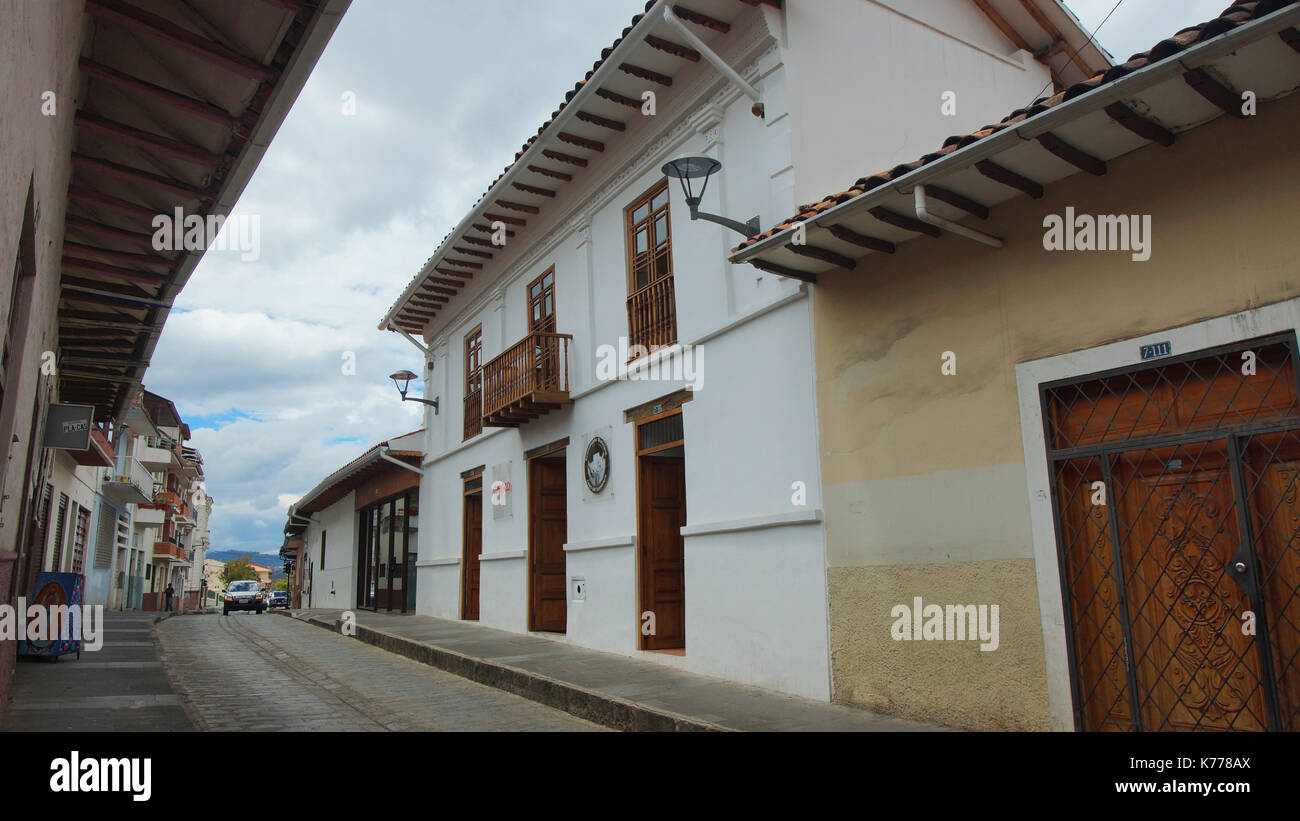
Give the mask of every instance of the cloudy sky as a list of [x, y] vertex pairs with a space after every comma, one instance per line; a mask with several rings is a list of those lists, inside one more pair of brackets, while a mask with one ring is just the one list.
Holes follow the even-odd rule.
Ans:
[[[237, 252], [208, 252], [178, 300], [146, 377], [146, 387], [175, 401], [193, 431], [192, 442], [204, 455], [208, 491], [216, 501], [211, 523], [213, 549], [277, 552], [288, 504], [374, 443], [419, 427], [418, 405], [399, 402], [387, 374], [402, 367], [420, 371], [420, 356], [406, 340], [375, 328], [390, 304], [444, 237], [644, 3], [640, 0], [355, 0], [232, 215], [259, 219], [260, 257], [242, 262]], [[1217, 16], [1229, 0], [1123, 0], [1098, 33], [1097, 40], [1121, 60], [1188, 25]], [[1091, 31], [1115, 8], [1115, 0], [1069, 0], [1068, 5]], [[343, 115], [345, 93], [355, 94], [355, 115]]]

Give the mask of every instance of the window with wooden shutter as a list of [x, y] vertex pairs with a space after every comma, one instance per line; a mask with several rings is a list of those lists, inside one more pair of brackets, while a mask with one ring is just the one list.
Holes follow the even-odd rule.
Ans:
[[625, 209], [626, 239], [628, 249], [629, 295], [627, 302], [629, 339], [630, 347], [639, 345], [649, 350], [674, 344], [677, 340], [672, 263], [668, 184], [665, 178]]
[[482, 429], [482, 330], [480, 325], [465, 337], [465, 369], [464, 432], [463, 440], [467, 440], [480, 433]]

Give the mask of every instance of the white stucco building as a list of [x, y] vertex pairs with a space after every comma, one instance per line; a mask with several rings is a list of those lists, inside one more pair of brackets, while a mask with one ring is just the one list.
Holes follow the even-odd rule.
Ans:
[[671, 160], [691, 156], [719, 161], [698, 208], [765, 229], [859, 169], [888, 167], [1033, 99], [1061, 78], [1072, 83], [1106, 60], [1055, 2], [1039, 2], [1059, 41], [1014, 3], [937, 0], [916, 11], [911, 4], [838, 0], [749, 5], [728, 0], [697, 0], [668, 19], [664, 2], [651, 2], [403, 290], [379, 327], [405, 334], [423, 351], [423, 395], [440, 403], [426, 410], [415, 603], [417, 613], [527, 632], [815, 699], [831, 698], [826, 558], [815, 400], [809, 288], [779, 268], [729, 264], [727, 251], [744, 238], [729, 228], [692, 218], [680, 186], [661, 169]]

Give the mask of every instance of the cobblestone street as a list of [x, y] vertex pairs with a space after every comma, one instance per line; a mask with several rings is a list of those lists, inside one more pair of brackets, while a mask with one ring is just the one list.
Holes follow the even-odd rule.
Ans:
[[519, 697], [469, 681], [336, 634], [292, 620], [267, 614], [238, 613], [173, 618], [160, 623], [157, 629], [164, 668], [199, 729], [222, 731], [592, 731], [604, 728]]

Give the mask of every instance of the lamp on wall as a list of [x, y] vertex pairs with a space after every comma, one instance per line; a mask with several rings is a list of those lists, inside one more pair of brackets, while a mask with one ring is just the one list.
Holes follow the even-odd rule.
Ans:
[[[721, 216], [699, 211], [698, 207], [701, 202], [709, 177], [721, 168], [721, 162], [708, 156], [698, 156], [674, 159], [663, 165], [661, 170], [666, 176], [679, 179], [692, 220], [702, 219], [722, 225], [749, 237], [759, 233], [761, 227], [757, 216], [744, 223]], [[694, 189], [694, 180], [701, 180], [698, 193]]]
[[416, 401], [433, 407], [436, 415], [438, 411], [439, 400], [436, 396], [433, 400], [407, 396], [410, 381], [417, 378], [416, 374], [408, 370], [401, 370], [389, 375], [389, 378], [393, 380], [403, 401]]

